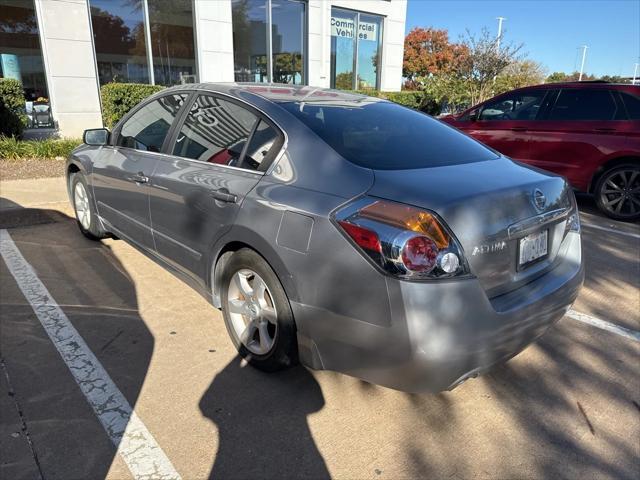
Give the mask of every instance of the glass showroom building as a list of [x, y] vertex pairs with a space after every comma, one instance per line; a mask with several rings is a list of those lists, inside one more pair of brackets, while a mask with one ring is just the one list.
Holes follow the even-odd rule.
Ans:
[[83, 129], [102, 125], [99, 87], [110, 82], [129, 82], [165, 85], [200, 82], [268, 82], [348, 89], [400, 90], [407, 0], [0, 0], [0, 60], [1, 76], [21, 80], [25, 91], [28, 111], [36, 105], [50, 112], [52, 120], [64, 136], [78, 136]]

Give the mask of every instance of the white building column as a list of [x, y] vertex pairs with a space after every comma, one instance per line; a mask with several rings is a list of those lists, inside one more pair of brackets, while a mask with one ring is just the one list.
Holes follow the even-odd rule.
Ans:
[[324, 0], [309, 0], [308, 5], [308, 72], [307, 79], [310, 86], [330, 88], [330, 57], [331, 51], [330, 21], [331, 3]]
[[404, 54], [404, 46], [407, 0], [392, 0], [384, 23], [383, 34], [382, 66], [381, 73], [381, 91], [400, 91], [402, 86], [402, 70]]
[[102, 127], [101, 109], [88, 2], [84, 0], [35, 0], [35, 4], [42, 51], [53, 118], [57, 125], [61, 136], [68, 137], [80, 137], [85, 129], [90, 128]]
[[199, 82], [234, 82], [234, 67], [231, 1], [194, 0], [194, 24], [196, 31], [196, 50]]

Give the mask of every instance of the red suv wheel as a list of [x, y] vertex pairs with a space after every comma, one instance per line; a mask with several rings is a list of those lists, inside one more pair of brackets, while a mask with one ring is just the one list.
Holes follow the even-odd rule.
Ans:
[[617, 166], [606, 172], [602, 176], [598, 181], [594, 192], [597, 205], [606, 215], [617, 220], [632, 221], [640, 219], [640, 165], [629, 164]]

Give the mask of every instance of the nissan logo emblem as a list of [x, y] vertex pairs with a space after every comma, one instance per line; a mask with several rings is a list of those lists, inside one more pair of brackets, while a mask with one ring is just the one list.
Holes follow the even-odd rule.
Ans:
[[535, 189], [533, 193], [533, 202], [536, 209], [540, 210], [544, 209], [544, 208], [546, 204], [546, 198], [542, 191], [538, 189]]

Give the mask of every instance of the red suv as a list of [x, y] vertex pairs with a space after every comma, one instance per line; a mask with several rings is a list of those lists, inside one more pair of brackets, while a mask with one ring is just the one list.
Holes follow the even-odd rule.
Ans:
[[509, 157], [565, 176], [576, 189], [594, 194], [599, 208], [607, 215], [615, 219], [631, 221], [640, 219], [640, 86], [594, 82], [548, 84], [518, 89], [498, 96], [456, 115], [442, 119]]

